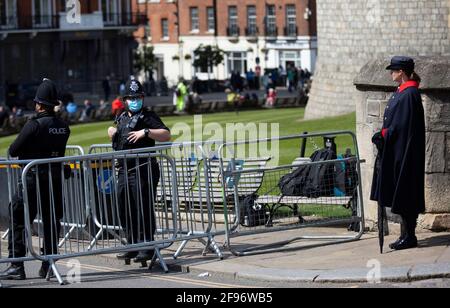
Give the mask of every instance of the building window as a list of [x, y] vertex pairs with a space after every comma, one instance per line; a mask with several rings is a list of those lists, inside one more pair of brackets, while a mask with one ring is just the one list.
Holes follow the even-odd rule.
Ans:
[[228, 35], [231, 36], [237, 36], [239, 35], [238, 20], [238, 14], [237, 7], [235, 6], [229, 6], [228, 9]]
[[297, 19], [296, 6], [294, 5], [287, 5], [286, 8], [286, 22], [285, 35], [288, 36], [297, 36]]
[[161, 21], [162, 37], [164, 40], [168, 40], [169, 38], [169, 28], [168, 19], [162, 19]]
[[199, 31], [199, 11], [197, 7], [191, 7], [190, 10], [191, 32], [195, 32]]
[[153, 39], [152, 38], [152, 31], [151, 22], [149, 19], [148, 22], [145, 28], [145, 37], [149, 40]]
[[60, 0], [59, 3], [59, 11], [62, 12], [66, 12], [67, 8], [66, 9], [67, 1], [65, 0]]
[[107, 25], [114, 25], [118, 24], [119, 17], [118, 12], [118, 8], [117, 1], [115, 0], [101, 0], [102, 9], [104, 22]]
[[256, 6], [252, 5], [247, 7], [247, 35], [257, 35], [258, 30], [257, 29], [257, 21]]
[[33, 13], [33, 25], [36, 27], [45, 27], [51, 25], [52, 15], [51, 4], [51, 0], [33, 0], [33, 5], [32, 9]]
[[0, 1], [0, 28], [11, 28], [15, 26], [17, 18], [16, 17], [16, 0], [7, 0], [3, 1]]
[[247, 70], [247, 56], [246, 52], [231, 52], [228, 56], [228, 62], [227, 60], [228, 68], [228, 74], [230, 75], [235, 72], [236, 73], [242, 74], [246, 72]]
[[276, 6], [274, 5], [267, 5], [266, 10], [266, 35], [269, 36], [277, 36], [278, 34], [277, 24], [276, 19]]
[[211, 32], [215, 32], [215, 11], [213, 7], [208, 7], [207, 10], [207, 21], [208, 31]]

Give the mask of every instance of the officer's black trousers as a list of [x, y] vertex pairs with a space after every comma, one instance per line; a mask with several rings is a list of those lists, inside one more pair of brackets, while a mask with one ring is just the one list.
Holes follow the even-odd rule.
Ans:
[[156, 228], [156, 222], [154, 208], [154, 200], [156, 200], [158, 181], [159, 183], [160, 173], [158, 164], [152, 162], [151, 166], [147, 165], [139, 168], [139, 170], [133, 170], [126, 172], [123, 167], [119, 172], [119, 201], [120, 223], [127, 236], [128, 243], [133, 244], [153, 241]]
[[404, 238], [408, 237], [409, 238], [413, 238], [416, 236], [416, 232], [418, 216], [417, 214], [411, 214], [409, 215], [401, 215], [402, 219], [401, 227], [402, 237]]
[[[44, 172], [39, 175], [39, 187], [37, 187], [37, 182], [34, 174], [30, 174], [27, 178], [27, 189], [29, 205], [29, 213], [30, 223], [32, 224], [38, 214], [42, 221], [44, 244], [42, 251], [45, 255], [54, 255], [58, 253], [58, 243], [61, 226], [60, 221], [63, 215], [62, 192], [62, 184], [61, 177], [57, 175], [52, 177], [52, 189], [53, 193], [50, 193], [50, 186], [48, 172]], [[13, 197], [12, 204], [10, 204], [10, 228], [8, 249], [9, 251], [9, 258], [18, 258], [25, 257], [27, 252], [24, 232], [25, 228], [24, 209], [24, 202], [21, 189], [22, 185], [20, 182], [18, 193]]]

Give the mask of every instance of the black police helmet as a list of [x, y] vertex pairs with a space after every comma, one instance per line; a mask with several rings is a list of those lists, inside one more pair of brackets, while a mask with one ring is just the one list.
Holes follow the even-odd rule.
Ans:
[[44, 79], [40, 86], [38, 87], [34, 101], [36, 103], [49, 106], [54, 107], [59, 105], [57, 89], [56, 86], [53, 81], [52, 81], [48, 79]]
[[414, 71], [415, 67], [415, 63], [413, 59], [409, 57], [400, 56], [396, 56], [391, 59], [391, 64], [385, 69], [390, 70], [402, 70], [408, 73], [412, 74]]
[[143, 87], [141, 83], [137, 80], [131, 80], [127, 82], [126, 87], [126, 92], [124, 96], [124, 99], [136, 97], [140, 97], [145, 95]]

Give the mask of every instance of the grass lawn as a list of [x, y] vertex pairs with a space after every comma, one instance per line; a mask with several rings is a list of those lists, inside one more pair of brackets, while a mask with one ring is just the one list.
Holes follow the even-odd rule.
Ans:
[[[278, 123], [280, 128], [280, 136], [299, 134], [306, 131], [311, 132], [322, 132], [344, 130], [355, 131], [356, 125], [356, 117], [354, 113], [338, 117], [326, 119], [307, 121], [303, 121], [304, 113], [304, 108], [298, 108], [296, 109], [282, 109], [249, 111], [241, 112], [238, 116], [235, 112], [226, 113], [208, 114], [203, 116], [203, 125], [211, 123], [218, 123], [221, 127], [225, 128], [228, 123], [254, 123], [258, 125], [262, 123]], [[101, 122], [88, 124], [78, 125], [71, 127], [72, 134], [68, 144], [75, 145], [80, 145], [86, 149], [93, 144], [98, 144], [109, 143], [106, 133], [108, 127], [112, 125], [112, 122]], [[281, 158], [279, 162], [283, 164], [288, 164], [300, 153], [300, 141], [292, 141], [280, 142], [280, 148]], [[178, 123], [184, 123], [192, 127], [194, 124], [194, 116], [170, 116], [162, 119], [171, 130]], [[339, 154], [345, 152], [346, 148], [353, 148], [351, 138], [347, 137], [343, 137], [337, 140]], [[16, 136], [0, 138], [0, 156], [5, 156], [7, 150], [9, 146], [14, 140]], [[193, 139], [198, 140], [202, 135], [204, 140], [212, 137], [206, 136], [201, 131], [194, 134]], [[313, 152], [313, 142], [308, 142], [307, 155]], [[323, 141], [320, 138], [313, 141], [320, 147], [323, 147]], [[180, 136], [174, 136], [175, 141]]]

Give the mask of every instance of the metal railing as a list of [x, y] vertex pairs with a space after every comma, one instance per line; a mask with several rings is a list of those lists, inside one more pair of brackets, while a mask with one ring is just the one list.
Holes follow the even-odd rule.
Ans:
[[[364, 216], [362, 198], [360, 160], [356, 136], [350, 132], [331, 132], [227, 143], [220, 141], [202, 143], [191, 142], [159, 145], [153, 148], [113, 152], [110, 145], [95, 145], [90, 148], [89, 154], [28, 162], [2, 161], [0, 166], [20, 172], [13, 175], [8, 172], [11, 201], [17, 196], [22, 197], [23, 212], [18, 211], [18, 207], [11, 207], [10, 216], [11, 223], [20, 216], [24, 222], [25, 238], [16, 236], [24, 231], [13, 224], [9, 243], [18, 243], [20, 249], [11, 251], [8, 258], [0, 258], [0, 262], [40, 260], [49, 263], [59, 282], [63, 282], [56, 266], [57, 260], [93, 255], [143, 251], [152, 253], [150, 268], [158, 261], [166, 273], [168, 269], [160, 251], [179, 243], [173, 258], [179, 258], [188, 243], [196, 239], [204, 245], [203, 254], [213, 251], [221, 260], [223, 256], [216, 237], [225, 236], [224, 244], [234, 255], [241, 256], [259, 253], [276, 252], [286, 249], [285, 245], [304, 239], [318, 241], [315, 245], [326, 245], [358, 240], [364, 232]], [[270, 156], [261, 150], [254, 152], [250, 147], [256, 145], [262, 149], [292, 147], [293, 142], [303, 146], [299, 157], [290, 151], [281, 151]], [[318, 161], [314, 159], [324, 138], [326, 147], [333, 153], [345, 150], [345, 156], [333, 156]], [[300, 181], [297, 186], [286, 189], [291, 180]], [[267, 244], [267, 240], [261, 241], [261, 237], [267, 238], [270, 233], [274, 243]], [[26, 165], [23, 169], [15, 167]]]
[[[351, 132], [329, 132], [331, 133], [310, 134], [253, 141], [224, 144], [220, 151], [220, 155], [224, 196], [232, 195], [233, 198], [224, 197], [224, 214], [226, 221], [226, 242], [232, 253], [238, 256], [279, 251], [283, 246], [302, 239], [329, 241], [334, 244], [344, 242], [358, 240], [364, 232], [364, 220], [360, 163], [356, 136]], [[264, 168], [244, 170], [245, 158], [235, 154], [246, 150], [249, 146], [264, 144], [264, 149], [272, 143], [301, 143], [307, 139], [311, 147], [305, 151], [314, 155], [320, 148], [321, 138], [330, 137], [339, 140], [338, 144], [347, 144], [348, 149], [342, 149], [349, 153], [353, 151], [355, 155], [319, 161], [311, 161], [301, 157], [294, 158], [283, 156], [276, 158], [284, 164]], [[260, 246], [255, 238], [246, 242], [246, 248], [242, 249], [233, 248], [232, 239], [240, 236], [255, 235], [294, 230], [304, 230], [313, 227], [336, 227], [341, 234], [288, 235], [280, 241]], [[289, 193], [283, 190], [283, 179], [293, 175], [296, 170], [302, 171], [294, 177], [298, 191]], [[335, 154], [338, 149], [333, 149]], [[230, 163], [226, 163], [226, 158]]]

